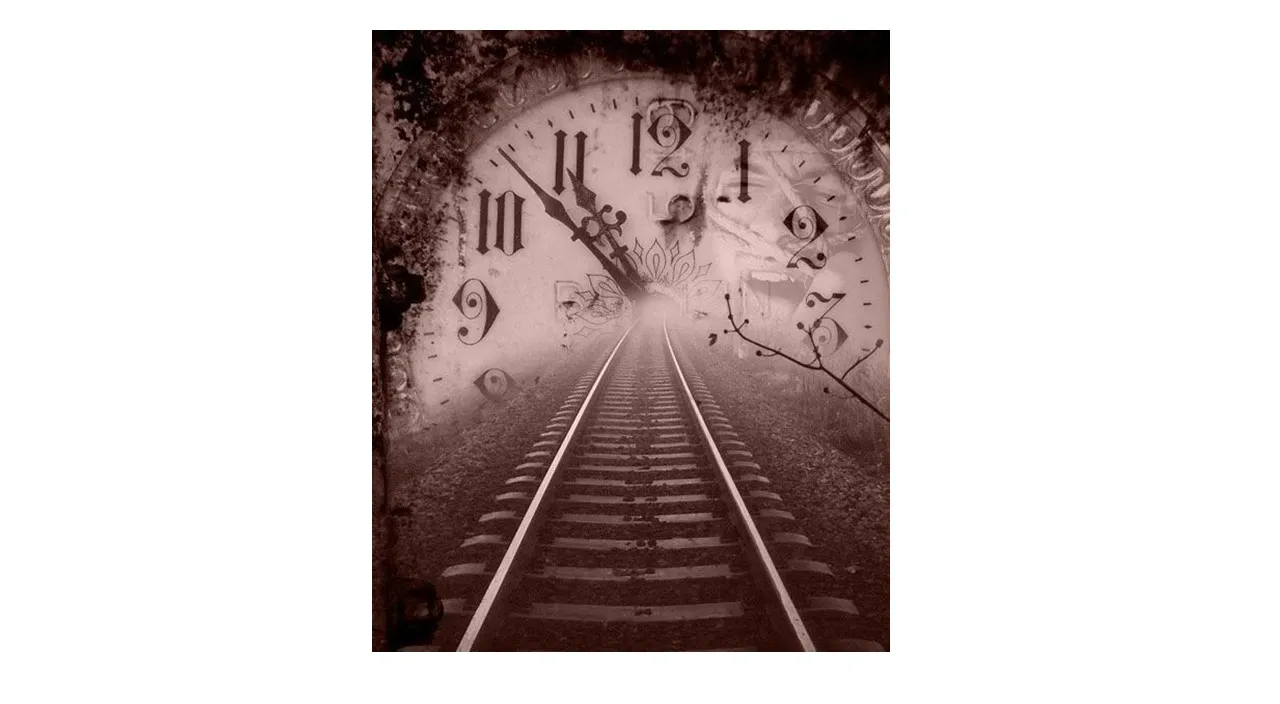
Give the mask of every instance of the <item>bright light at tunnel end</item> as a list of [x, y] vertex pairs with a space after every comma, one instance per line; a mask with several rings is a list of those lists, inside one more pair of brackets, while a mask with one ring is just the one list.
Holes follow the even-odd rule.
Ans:
[[681, 313], [681, 307], [677, 301], [662, 293], [651, 292], [637, 302], [636, 309], [636, 315], [638, 320], [650, 322], [659, 322], [671, 318], [678, 318]]

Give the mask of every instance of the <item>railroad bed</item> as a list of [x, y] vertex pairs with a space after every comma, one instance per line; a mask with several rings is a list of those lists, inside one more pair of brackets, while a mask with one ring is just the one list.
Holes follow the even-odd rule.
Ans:
[[411, 647], [406, 650], [878, 650], [852, 602], [828, 592], [835, 586], [830, 567], [810, 558], [813, 551], [747, 449], [693, 370], [681, 366], [663, 321], [639, 322], [584, 376], [496, 499], [496, 508], [478, 519], [478, 530], [453, 553], [458, 562], [444, 570], [437, 583], [446, 613], [431, 647]]

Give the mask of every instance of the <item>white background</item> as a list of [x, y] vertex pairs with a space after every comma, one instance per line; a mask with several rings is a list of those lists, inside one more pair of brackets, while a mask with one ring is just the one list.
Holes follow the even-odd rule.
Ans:
[[[3, 570], [0, 625], [9, 700], [436, 701], [524, 696], [547, 701], [795, 700], [824, 695], [846, 701], [1275, 701], [1276, 565], [1276, 223], [1276, 23], [1251, 4], [1169, 5], [896, 4], [897, 12], [846, 4], [697, 9], [693, 3], [590, 4], [420, 3], [338, 13], [314, 4], [8, 4], [1, 13], [0, 282], [5, 327], [0, 512]], [[892, 646], [890, 655], [403, 655], [369, 654], [370, 28], [494, 26], [520, 27], [892, 28], [893, 250]]]

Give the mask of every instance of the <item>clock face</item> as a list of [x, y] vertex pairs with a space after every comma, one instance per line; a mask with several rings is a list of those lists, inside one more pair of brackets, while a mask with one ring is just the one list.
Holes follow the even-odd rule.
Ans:
[[623, 330], [643, 297], [659, 297], [690, 327], [720, 334], [728, 326], [725, 294], [738, 318], [789, 355], [812, 358], [812, 345], [841, 370], [866, 355], [857, 375], [888, 379], [888, 277], [882, 237], [878, 237], [864, 198], [839, 168], [830, 148], [814, 142], [813, 123], [766, 114], [741, 115], [700, 101], [694, 87], [660, 78], [624, 75], [556, 92], [538, 101], [526, 97], [521, 109], [493, 125], [470, 151], [468, 182], [437, 197], [446, 222], [434, 247], [443, 264], [433, 296], [420, 307], [413, 344], [399, 352], [416, 397], [417, 422], [428, 426], [458, 412], [502, 400], [534, 379], [550, 360], [591, 337]]

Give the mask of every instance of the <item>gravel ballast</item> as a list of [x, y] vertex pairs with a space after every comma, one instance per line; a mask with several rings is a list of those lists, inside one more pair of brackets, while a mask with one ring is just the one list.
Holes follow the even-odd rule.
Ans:
[[391, 485], [392, 561], [393, 583], [399, 586], [424, 581], [434, 581], [446, 566], [449, 553], [476, 530], [478, 516], [496, 509], [494, 496], [505, 491], [504, 482], [542, 434], [548, 421], [584, 373], [616, 343], [616, 337], [604, 331], [591, 340], [578, 345], [550, 363], [535, 384], [529, 385], [515, 398], [483, 410], [478, 421], [449, 433], [435, 432], [399, 438], [390, 443], [388, 470]]

